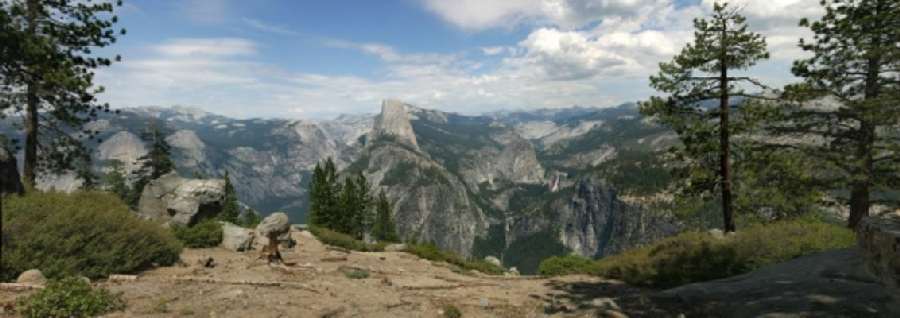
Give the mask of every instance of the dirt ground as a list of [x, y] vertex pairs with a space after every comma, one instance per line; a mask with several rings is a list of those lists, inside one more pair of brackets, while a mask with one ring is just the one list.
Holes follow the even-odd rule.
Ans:
[[[628, 286], [618, 282], [583, 276], [573, 276], [555, 279], [524, 276], [516, 277], [502, 277], [460, 273], [444, 263], [436, 263], [402, 252], [361, 253], [344, 251], [323, 245], [307, 232], [292, 232], [298, 246], [283, 251], [284, 260], [294, 266], [272, 267], [257, 259], [258, 251], [238, 253], [219, 248], [205, 249], [185, 249], [181, 265], [154, 269], [140, 274], [136, 281], [108, 281], [95, 284], [122, 293], [127, 304], [125, 311], [110, 314], [105, 317], [443, 317], [448, 306], [456, 307], [467, 317], [622, 317], [623, 313], [629, 316], [676, 317], [678, 313], [668, 312], [650, 302], [648, 295], [653, 292]], [[0, 295], [0, 303], [11, 304], [15, 298], [27, 294], [2, 291]], [[200, 265], [200, 260], [211, 257], [217, 265], [210, 268]], [[354, 277], [354, 272], [369, 272], [368, 278]]]

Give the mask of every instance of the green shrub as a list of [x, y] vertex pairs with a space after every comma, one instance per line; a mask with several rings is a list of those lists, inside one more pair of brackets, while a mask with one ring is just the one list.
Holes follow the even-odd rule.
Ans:
[[213, 219], [208, 219], [191, 226], [172, 225], [172, 230], [176, 238], [183, 243], [186, 247], [195, 248], [205, 248], [218, 246], [221, 242], [223, 238], [223, 233], [222, 224]]
[[453, 305], [447, 305], [443, 306], [443, 313], [444, 311], [443, 317], [448, 318], [460, 318], [462, 317], [462, 313], [459, 308]]
[[440, 262], [445, 262], [459, 267], [465, 270], [475, 270], [486, 274], [499, 275], [505, 272], [503, 268], [482, 260], [468, 260], [459, 255], [449, 251], [445, 251], [432, 244], [408, 244], [405, 251], [424, 259]]
[[670, 287], [695, 282], [728, 277], [748, 272], [764, 266], [827, 250], [851, 247], [856, 243], [853, 232], [841, 226], [810, 220], [796, 220], [749, 226], [730, 237], [722, 238], [715, 238], [706, 233], [688, 232], [645, 247], [627, 251], [622, 254], [603, 258], [597, 262], [596, 273], [602, 276], [621, 279], [631, 284], [664, 287]]
[[81, 275], [92, 278], [104, 277], [114, 273], [129, 273], [145, 269], [154, 265], [171, 265], [178, 260], [182, 247], [170, 232], [155, 223], [139, 219], [113, 194], [101, 192], [77, 192], [72, 194], [54, 193], [42, 193], [33, 191], [23, 197], [11, 196], [3, 198], [2, 233], [2, 256], [0, 260], [0, 279], [6, 281], [11, 280], [25, 270], [37, 268], [50, 278]]
[[593, 274], [597, 272], [597, 263], [590, 259], [575, 255], [569, 255], [565, 256], [556, 256], [548, 258], [541, 262], [538, 269], [539, 274], [546, 276], [556, 276], [576, 274]]
[[93, 317], [109, 312], [124, 309], [124, 303], [119, 295], [115, 295], [104, 289], [94, 289], [84, 280], [74, 277], [69, 277], [59, 280], [51, 281], [44, 289], [30, 296], [20, 299], [17, 304], [19, 313], [24, 317], [45, 318], [54, 318]]
[[351, 279], [364, 279], [369, 277], [370, 275], [369, 271], [360, 268], [352, 267], [342, 267], [338, 269], [348, 278]]
[[309, 231], [316, 236], [318, 240], [325, 244], [343, 248], [354, 251], [371, 252], [384, 251], [385, 243], [368, 244], [362, 241], [356, 239], [349, 235], [331, 230], [326, 228], [309, 226]]

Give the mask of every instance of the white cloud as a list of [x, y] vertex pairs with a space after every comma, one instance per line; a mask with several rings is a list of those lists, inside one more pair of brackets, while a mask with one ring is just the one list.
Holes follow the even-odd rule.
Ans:
[[[454, 53], [407, 52], [383, 43], [326, 40], [324, 46], [355, 51], [378, 58], [382, 66], [368, 75], [328, 75], [286, 70], [282, 67], [259, 62], [260, 48], [253, 41], [238, 38], [174, 39], [146, 48], [150, 55], [129, 60], [99, 74], [98, 81], [110, 88], [103, 98], [118, 106], [187, 104], [238, 117], [318, 117], [357, 112], [374, 112], [383, 98], [399, 98], [418, 105], [451, 111], [476, 112], [505, 108], [560, 107], [575, 105], [605, 106], [642, 99], [653, 93], [646, 78], [656, 71], [659, 63], [670, 59], [693, 37], [692, 19], [709, 14], [712, 4], [709, 0], [686, 6], [675, 6], [672, 1], [626, 0], [576, 0], [442, 1], [422, 0], [424, 5], [449, 22], [470, 31], [530, 24], [536, 26], [523, 38], [507, 45], [479, 47]], [[752, 0], [731, 0], [742, 7], [752, 29], [767, 36], [774, 59], [750, 70], [748, 75], [759, 77], [775, 87], [790, 81], [790, 61], [803, 55], [796, 47], [797, 39], [808, 32], [796, 26], [798, 18], [820, 14], [816, 0], [761, 1]], [[262, 31], [277, 32], [265, 23], [255, 26]], [[254, 28], [251, 20], [245, 18], [244, 23]]]
[[283, 35], [298, 35], [298, 33], [288, 28], [276, 25], [271, 24], [254, 19], [250, 18], [243, 18], [242, 21], [250, 27], [263, 32], [278, 34]]
[[251, 55], [256, 53], [256, 45], [249, 40], [237, 38], [217, 38], [213, 39], [193, 38], [174, 39], [152, 48], [163, 55], [174, 57], [199, 56], [228, 56]]
[[503, 1], [461, 0], [450, 1], [442, 0], [422, 0], [426, 8], [448, 22], [464, 30], [475, 31], [498, 27], [509, 28], [525, 23], [550, 24], [570, 28], [577, 28], [607, 16], [626, 16], [637, 13], [643, 8], [670, 2], [663, 0], [507, 0]]

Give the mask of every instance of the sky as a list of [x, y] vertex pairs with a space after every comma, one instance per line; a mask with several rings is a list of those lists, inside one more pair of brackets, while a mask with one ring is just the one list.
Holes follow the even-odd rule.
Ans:
[[[98, 71], [96, 82], [107, 90], [99, 98], [115, 107], [158, 106], [187, 106], [238, 118], [330, 118], [343, 113], [377, 113], [384, 98], [398, 99], [422, 107], [462, 113], [476, 113], [489, 111], [580, 106], [606, 107], [644, 99], [656, 93], [648, 86], [648, 77], [658, 71], [658, 63], [672, 59], [693, 36], [692, 19], [709, 14], [715, 0], [329, 0], [324, 1], [266, 0], [126, 0], [118, 10], [119, 25], [128, 31], [117, 43], [99, 52], [122, 55], [123, 61]], [[812, 34], [796, 25], [801, 17], [817, 18], [824, 12], [816, 0], [731, 0], [748, 19], [751, 30], [767, 36], [771, 59], [741, 73], [758, 78], [775, 87], [797, 80], [788, 71], [793, 60], [806, 56], [797, 46], [799, 39]]]

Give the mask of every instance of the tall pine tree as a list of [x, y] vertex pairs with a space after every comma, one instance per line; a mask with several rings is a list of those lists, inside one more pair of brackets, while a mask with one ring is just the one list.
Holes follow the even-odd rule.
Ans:
[[[759, 97], [745, 92], [746, 86], [761, 86], [758, 81], [748, 77], [737, 77], [732, 74], [732, 70], [744, 70], [754, 65], [759, 61], [768, 58], [765, 39], [761, 35], [749, 31], [745, 18], [725, 4], [715, 3], [713, 14], [707, 19], [695, 19], [695, 41], [687, 45], [671, 62], [661, 63], [659, 74], [650, 77], [651, 86], [660, 92], [669, 93], [668, 97], [655, 97], [641, 106], [642, 113], [656, 118], [662, 123], [674, 129], [685, 147], [676, 150], [677, 156], [691, 163], [688, 186], [691, 192], [710, 193], [718, 187], [720, 191], [725, 232], [735, 231], [733, 207], [731, 164], [732, 148], [732, 131], [730, 114], [734, 97], [750, 98]], [[704, 107], [704, 102], [718, 100], [718, 109]]]
[[[811, 58], [795, 61], [792, 72], [805, 80], [786, 89], [787, 95], [797, 102], [790, 105], [782, 122], [771, 129], [776, 134], [805, 142], [788, 145], [821, 160], [819, 170], [829, 172], [817, 174], [815, 183], [834, 193], [850, 193], [840, 198], [849, 204], [848, 226], [854, 228], [864, 216], [868, 215], [873, 203], [891, 203], [873, 195], [900, 188], [900, 92], [900, 0], [830, 0], [821, 2], [827, 13], [818, 21], [801, 20], [800, 25], [809, 27], [815, 34], [812, 41], [801, 40], [800, 45], [802, 49], [813, 54]], [[836, 100], [838, 105], [834, 107], [817, 107], [807, 101], [827, 96]]]
[[310, 185], [310, 205], [308, 217], [308, 223], [313, 226], [331, 227], [335, 224], [339, 207], [337, 206], [339, 193], [341, 192], [340, 185], [337, 181], [336, 168], [332, 159], [328, 158], [323, 165], [318, 162], [314, 169], [312, 179]]
[[103, 1], [66, 1], [11, 0], [0, 2], [0, 20], [3, 24], [0, 36], [3, 40], [0, 52], [5, 60], [1, 64], [3, 90], [0, 95], [0, 112], [17, 114], [22, 116], [25, 139], [23, 180], [33, 186], [38, 170], [50, 170], [56, 172], [75, 168], [79, 160], [86, 160], [88, 152], [81, 139], [96, 137], [96, 132], [84, 130], [82, 125], [102, 111], [109, 111], [108, 105], [98, 105], [95, 95], [104, 89], [93, 85], [94, 69], [109, 65], [120, 57], [110, 58], [93, 54], [94, 49], [105, 47], [115, 42], [117, 33], [124, 34], [124, 29], [117, 31], [112, 28], [118, 19], [113, 13], [115, 7], [121, 5], [121, 1], [114, 3]]

